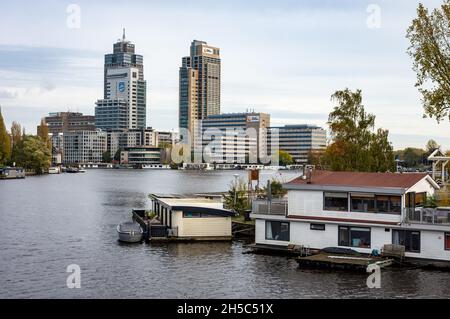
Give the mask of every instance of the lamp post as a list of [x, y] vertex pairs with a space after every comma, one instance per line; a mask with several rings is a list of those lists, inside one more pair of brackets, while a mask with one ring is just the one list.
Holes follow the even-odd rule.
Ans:
[[236, 211], [237, 194], [237, 183], [239, 175], [240, 174], [234, 174], [235, 181], [234, 186], [234, 210]]

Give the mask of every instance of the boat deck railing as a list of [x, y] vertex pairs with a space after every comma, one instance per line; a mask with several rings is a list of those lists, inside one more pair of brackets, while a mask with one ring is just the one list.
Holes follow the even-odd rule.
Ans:
[[274, 215], [287, 216], [288, 212], [288, 204], [287, 200], [280, 199], [276, 199], [271, 201], [265, 200], [254, 200], [252, 204], [252, 213], [255, 214]]
[[443, 225], [450, 225], [450, 207], [426, 208], [418, 207], [414, 209], [407, 209], [406, 214], [407, 218], [407, 222], [412, 223], [424, 224]]

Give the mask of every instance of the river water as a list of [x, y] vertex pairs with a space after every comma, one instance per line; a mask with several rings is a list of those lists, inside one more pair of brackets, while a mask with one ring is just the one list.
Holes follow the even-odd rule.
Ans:
[[[84, 174], [66, 174], [29, 177], [24, 180], [0, 181], [0, 298], [361, 298], [448, 298], [450, 294], [450, 274], [445, 272], [416, 270], [383, 270], [382, 275], [382, 289], [367, 289], [365, 274], [360, 274], [325, 271], [299, 270], [296, 261], [285, 257], [244, 254], [243, 242], [237, 241], [226, 243], [178, 243], [125, 245], [117, 242], [116, 225], [122, 221], [129, 219], [132, 208], [149, 208], [148, 193], [184, 193], [225, 191], [237, 172], [245, 177], [245, 172], [227, 171], [199, 172], [195, 171], [121, 170], [89, 170]], [[81, 289], [67, 289], [67, 266], [75, 263], [81, 267]], [[261, 174], [263, 180], [274, 177], [285, 181], [296, 176], [291, 172], [266, 172]]]

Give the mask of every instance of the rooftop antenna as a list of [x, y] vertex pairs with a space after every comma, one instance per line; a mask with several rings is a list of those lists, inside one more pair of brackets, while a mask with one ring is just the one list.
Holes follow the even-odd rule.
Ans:
[[123, 28], [123, 37], [122, 38], [125, 43], [126, 37], [126, 35], [125, 28]]

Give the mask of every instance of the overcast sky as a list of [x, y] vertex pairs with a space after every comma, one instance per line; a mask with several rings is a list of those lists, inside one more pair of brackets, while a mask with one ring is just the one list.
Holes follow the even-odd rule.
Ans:
[[[183, 56], [188, 55], [190, 42], [195, 38], [221, 48], [222, 68], [222, 112], [239, 112], [248, 109], [270, 113], [272, 125], [311, 123], [326, 127], [327, 117], [333, 106], [330, 97], [334, 91], [346, 88], [362, 90], [366, 110], [376, 115], [376, 126], [388, 129], [395, 148], [408, 146], [423, 147], [429, 138], [433, 138], [446, 149], [450, 149], [450, 126], [448, 122], [438, 125], [433, 119], [423, 119], [419, 93], [414, 86], [416, 77], [411, 68], [412, 62], [406, 51], [408, 44], [405, 33], [416, 12], [418, 0], [367, 1], [363, 0], [307, 0], [163, 1], [69, 1], [51, 0], [30, 2], [21, 0], [2, 2], [0, 14], [0, 104], [8, 128], [14, 119], [25, 126], [28, 132], [34, 132], [41, 118], [49, 112], [72, 110], [94, 115], [95, 101], [103, 96], [103, 55], [111, 52], [113, 43], [122, 36], [122, 28], [126, 26], [127, 38], [135, 44], [137, 53], [144, 55], [145, 77], [147, 81], [147, 125], [163, 130], [177, 129], [178, 120], [178, 70]], [[72, 28], [71, 13], [67, 13], [67, 7], [74, 2], [81, 8], [80, 28]], [[423, 0], [427, 7], [437, 7], [443, 0]], [[379, 24], [374, 9], [381, 8]]]

